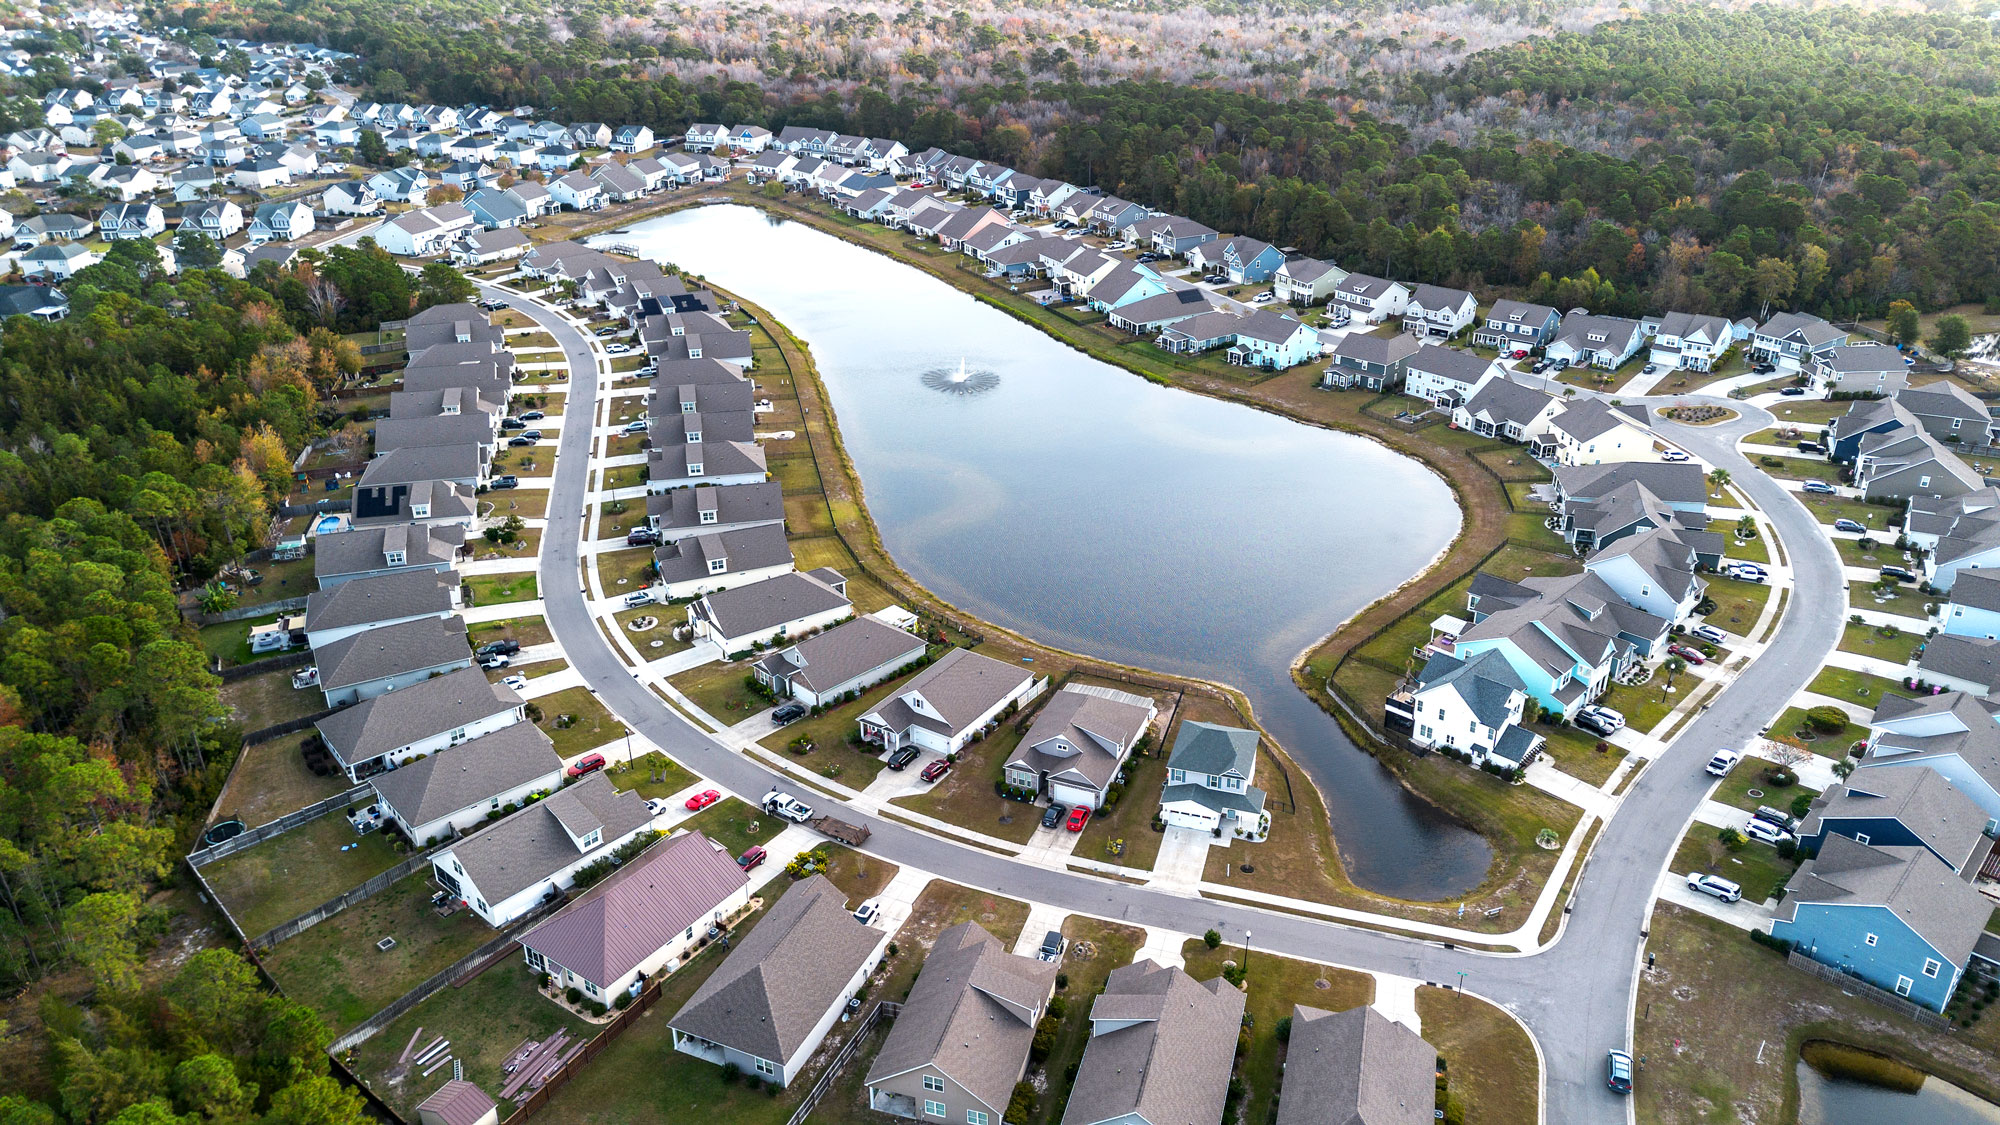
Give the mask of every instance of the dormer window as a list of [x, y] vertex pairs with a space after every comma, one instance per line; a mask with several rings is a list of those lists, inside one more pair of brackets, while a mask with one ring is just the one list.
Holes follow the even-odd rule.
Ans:
[[682, 413], [687, 414], [695, 413], [697, 403], [690, 400], [683, 400], [681, 404]]
[[585, 850], [593, 848], [602, 843], [602, 828], [594, 828], [580, 839], [580, 847]]
[[704, 509], [699, 514], [699, 522], [703, 524], [710, 525], [716, 524], [719, 519], [719, 511], [715, 509]]
[[717, 558], [709, 560], [708, 565], [708, 572], [712, 575], [725, 573], [727, 569], [727, 558]]
[[691, 461], [688, 464], [688, 475], [691, 477], [703, 476], [703, 462]]
[[412, 504], [411, 511], [412, 518], [417, 519], [424, 519], [429, 517], [431, 513], [431, 507], [429, 503], [423, 503], [419, 504]]
[[689, 428], [686, 432], [686, 438], [689, 443], [702, 443], [702, 438], [701, 431], [697, 428]]
[[392, 550], [385, 552], [385, 562], [388, 567], [402, 566], [406, 564], [406, 552], [402, 550]]

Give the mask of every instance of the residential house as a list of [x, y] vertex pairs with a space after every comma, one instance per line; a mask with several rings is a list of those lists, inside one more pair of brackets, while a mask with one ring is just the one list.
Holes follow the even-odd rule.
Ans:
[[1835, 419], [1827, 432], [1829, 440], [1828, 460], [1850, 465], [1858, 455], [1861, 442], [1867, 435], [1887, 432], [1905, 426], [1915, 427], [1915, 419], [1893, 399], [1862, 400], [1851, 403], [1845, 413]]
[[1110, 313], [1108, 321], [1114, 327], [1135, 335], [1150, 333], [1157, 335], [1177, 323], [1219, 311], [1221, 299], [1206, 289], [1190, 288], [1175, 290], [1121, 306]]
[[690, 125], [683, 135], [683, 148], [690, 152], [704, 152], [711, 151], [716, 147], [729, 142], [729, 128], [720, 124], [706, 123], [695, 123]]
[[1261, 241], [1243, 236], [1232, 236], [1224, 239], [1199, 243], [1188, 250], [1186, 255], [1190, 265], [1201, 271], [1223, 273], [1232, 285], [1268, 281], [1285, 262], [1284, 254], [1275, 247]]
[[1419, 748], [1430, 749], [1442, 746], [1455, 753], [1468, 755], [1474, 765], [1524, 769], [1540, 753], [1545, 739], [1521, 724], [1537, 714], [1524, 682], [1500, 652], [1490, 649], [1462, 658], [1440, 651], [1433, 652], [1408, 692], [1412, 715], [1411, 741]]
[[1226, 841], [1236, 838], [1258, 841], [1267, 836], [1270, 824], [1264, 791], [1254, 786], [1259, 735], [1256, 731], [1183, 719], [1167, 757], [1168, 776], [1160, 798], [1162, 818], [1168, 826], [1207, 831]]
[[17, 244], [32, 248], [52, 242], [71, 241], [89, 238], [96, 230], [96, 222], [88, 216], [70, 213], [58, 212], [36, 215], [20, 221], [14, 233]]
[[1683, 627], [1689, 623], [1704, 596], [1707, 584], [1696, 573], [1702, 568], [1718, 565], [1727, 542], [1721, 534], [1671, 524], [1602, 542], [1585, 563], [1585, 571], [1602, 581], [1628, 605]]
[[647, 489], [650, 494], [705, 484], [721, 486], [756, 483], [766, 479], [767, 469], [762, 447], [750, 442], [717, 440], [674, 444], [653, 448], [648, 455]]
[[2000, 566], [2000, 489], [1986, 486], [1951, 497], [1918, 496], [1910, 498], [1901, 533], [1910, 547], [1923, 552], [1922, 569], [1926, 583], [1938, 592], [1955, 592], [1957, 579], [1964, 573]]
[[316, 649], [369, 629], [424, 618], [445, 619], [458, 609], [460, 587], [450, 575], [423, 569], [406, 569], [386, 574], [352, 580], [308, 594], [304, 627], [308, 644]]
[[1246, 999], [1244, 992], [1219, 977], [1198, 983], [1181, 970], [1143, 959], [1112, 970], [1101, 993], [1092, 1001], [1090, 1034], [1060, 1125], [1202, 1125], [1223, 1120]]
[[1219, 240], [1219, 232], [1193, 220], [1173, 215], [1160, 215], [1140, 220], [1131, 226], [1127, 236], [1137, 245], [1143, 245], [1158, 253], [1178, 258], [1185, 257], [1198, 246]]
[[1577, 367], [1595, 367], [1608, 371], [1614, 371], [1636, 356], [1646, 340], [1645, 327], [1641, 321], [1620, 317], [1592, 315], [1578, 310], [1564, 316], [1553, 340], [1544, 347], [1545, 357]]
[[66, 318], [69, 308], [68, 297], [60, 290], [48, 285], [23, 284], [19, 285], [0, 285], [0, 318], [19, 315], [50, 321], [60, 320]]
[[1961, 691], [1910, 699], [1894, 695], [1883, 695], [1870, 722], [1870, 735], [1865, 755], [1849, 780], [1867, 781], [1871, 770], [1925, 768], [1942, 775], [1983, 809], [1989, 818], [1987, 832], [2000, 832], [2000, 723], [1993, 718], [1999, 704]]
[[1554, 438], [1556, 460], [1565, 465], [1589, 465], [1623, 461], [1658, 461], [1657, 437], [1651, 429], [1649, 412], [1645, 406], [1637, 404], [1613, 406], [1600, 399], [1586, 399], [1568, 403], [1552, 421], [1550, 431]]
[[1873, 846], [1838, 835], [1827, 838], [1818, 855], [1804, 863], [1787, 884], [1771, 928], [1772, 936], [1792, 943], [1797, 952], [1934, 1011], [1942, 1011], [1961, 979], [1994, 905], [1929, 851], [1920, 847]]
[[645, 980], [671, 972], [708, 942], [712, 927], [722, 927], [750, 906], [750, 878], [726, 848], [699, 832], [685, 831], [657, 843], [523, 934], [519, 941], [531, 972], [547, 974], [554, 988], [578, 988], [589, 1000], [609, 1006], [621, 995], [637, 995]]
[[253, 156], [244, 158], [233, 165], [229, 177], [234, 186], [247, 191], [266, 191], [290, 183], [293, 175], [292, 169], [274, 156]]
[[478, 230], [465, 233], [458, 244], [451, 249], [451, 256], [454, 262], [462, 266], [475, 266], [522, 257], [532, 245], [525, 232], [517, 228], [497, 230]]
[[1335, 290], [1348, 276], [1347, 272], [1330, 261], [1300, 257], [1287, 260], [1273, 275], [1273, 292], [1278, 300], [1295, 305], [1314, 305], [1330, 299]]
[[549, 183], [549, 192], [563, 208], [578, 211], [599, 209], [606, 204], [607, 198], [603, 184], [581, 172], [571, 172]]
[[1446, 409], [1452, 409], [1468, 401], [1489, 376], [1502, 377], [1498, 363], [1470, 352], [1441, 346], [1425, 346], [1410, 354], [1404, 362], [1404, 393]]
[[1861, 437], [1854, 464], [1853, 483], [1871, 501], [1906, 500], [1920, 497], [1949, 498], [1985, 488], [1984, 478], [1952, 452], [1944, 443], [1924, 429], [1903, 426]]
[[1978, 696], [1990, 696], [2000, 685], [2000, 640], [1970, 637], [1940, 632], [1930, 636], [1923, 646], [1916, 662], [1915, 678], [1920, 682], [1952, 691], [1962, 691]]
[[384, 222], [377, 230], [376, 239], [380, 246], [390, 254], [408, 257], [420, 257], [442, 254], [457, 240], [477, 226], [477, 218], [460, 203], [451, 202], [406, 212]]
[[1425, 340], [1449, 340], [1477, 321], [1477, 299], [1468, 291], [1419, 283], [1412, 292], [1403, 312], [1403, 329]]
[[362, 128], [357, 122], [341, 119], [323, 121], [314, 127], [312, 133], [314, 141], [324, 149], [331, 150], [355, 146], [359, 143]]
[[329, 214], [366, 216], [383, 213], [384, 205], [368, 181], [355, 180], [337, 183], [326, 189], [321, 198], [321, 205]]
[[642, 796], [635, 790], [619, 791], [605, 774], [595, 773], [452, 844], [432, 858], [432, 875], [438, 884], [496, 929], [505, 927], [546, 900], [572, 887], [577, 870], [606, 858], [650, 827], [651, 815]]
[[[548, 736], [532, 722], [514, 722], [488, 734], [469, 736], [368, 778], [381, 810], [418, 846], [448, 839], [488, 823], [493, 814], [520, 808], [534, 795], [554, 792], [561, 787], [565, 769]], [[485, 676], [473, 668], [457, 675]], [[429, 685], [424, 683], [401, 694], [409, 694]]]
[[1949, 587], [1948, 599], [1942, 601], [1935, 613], [1943, 635], [1989, 639], [2000, 639], [2000, 573], [1988, 574], [1977, 571], [1967, 571], [1956, 575]]
[[1230, 364], [1269, 370], [1282, 370], [1316, 359], [1321, 353], [1321, 338], [1316, 330], [1289, 316], [1259, 308], [1240, 318], [1235, 328], [1234, 340], [1226, 356]]
[[1976, 878], [1996, 843], [1985, 831], [1989, 818], [1986, 812], [1942, 775], [1930, 770], [1867, 770], [1831, 787], [1814, 800], [1796, 835], [1802, 855], [1817, 855], [1831, 834], [1876, 847], [1922, 847], [1967, 882]]
[[459, 159], [449, 164], [438, 174], [438, 181], [444, 186], [456, 189], [462, 193], [470, 193], [497, 181], [499, 175], [492, 166], [476, 159]]
[[318, 536], [315, 548], [315, 575], [322, 590], [358, 578], [408, 569], [426, 570], [442, 573], [453, 568], [463, 540], [462, 529], [414, 526], [349, 531]]
[[1848, 343], [1850, 335], [1820, 318], [1805, 313], [1779, 312], [1754, 331], [1749, 344], [1752, 360], [1773, 364], [1783, 374], [1797, 374], [1810, 371], [1816, 357]]
[[1151, 698], [1095, 685], [1071, 684], [1052, 695], [1005, 763], [1003, 774], [1007, 784], [1048, 797], [1054, 803], [1098, 809], [1106, 806], [1108, 791], [1117, 783], [1126, 757], [1151, 730], [1158, 708]]
[[861, 616], [762, 657], [752, 668], [752, 675], [781, 699], [792, 699], [812, 707], [822, 707], [859, 693], [925, 659], [927, 649], [923, 639], [872, 616]]
[[[608, 202], [626, 202], [639, 198], [646, 190], [645, 179], [621, 163], [608, 162], [597, 167], [589, 177], [603, 188], [603, 198]], [[563, 181], [558, 181], [559, 188]]]
[[1028, 1064], [1036, 1028], [1054, 992], [1059, 965], [1009, 953], [1005, 945], [977, 923], [968, 921], [939, 933], [887, 1037], [871, 1063], [865, 1079], [870, 1110], [896, 1117], [976, 1125], [999, 1125]]
[[[1495, 437], [1529, 446], [1532, 456], [1549, 457], [1554, 448], [1550, 425], [1563, 409], [1562, 401], [1545, 391], [1517, 382], [1502, 373], [1480, 383], [1470, 397], [1451, 408], [1450, 417], [1455, 425], [1484, 437]], [[1425, 347], [1418, 353], [1445, 350], [1435, 347]]]
[[[1690, 507], [1665, 501], [1646, 483], [1630, 480], [1610, 487], [1590, 499], [1568, 499], [1557, 501], [1559, 531], [1567, 542], [1583, 553], [1611, 546], [1625, 537], [1667, 527], [1701, 532], [1709, 525], [1704, 503], [1697, 501]], [[1701, 541], [1705, 565], [1719, 565], [1722, 544], [1720, 538]], [[1717, 557], [1708, 560], [1706, 551], [1712, 547]]]
[[315, 222], [311, 207], [304, 202], [295, 200], [290, 202], [260, 204], [255, 208], [249, 227], [249, 239], [254, 244], [272, 241], [293, 241], [313, 231]]
[[513, 184], [502, 190], [520, 201], [528, 217], [533, 218], [554, 213], [557, 209], [558, 204], [545, 185], [531, 180], [518, 180]]
[[405, 166], [383, 171], [370, 176], [364, 183], [381, 201], [408, 203], [416, 207], [423, 207], [432, 184], [429, 174], [419, 168]]
[[[1321, 386], [1345, 389], [1357, 387], [1379, 393], [1396, 390], [1404, 383], [1406, 362], [1424, 345], [1406, 333], [1387, 338], [1351, 331], [1340, 339], [1330, 352], [1332, 360], [1320, 382]], [[1349, 281], [1342, 284], [1342, 293], [1358, 275], [1350, 275]]]
[[1924, 431], [1940, 441], [1953, 444], [1992, 445], [1990, 431], [1994, 421], [1985, 403], [1958, 384], [1949, 380], [1941, 379], [1925, 385], [1906, 387], [1896, 394], [1896, 402], [1907, 411]]
[[1749, 337], [1748, 328], [1716, 315], [1674, 312], [1662, 317], [1652, 339], [1649, 361], [1667, 370], [1710, 371], [1728, 350]]
[[[489, 683], [482, 670], [466, 667], [393, 692], [377, 695], [320, 719], [314, 726], [324, 744], [350, 782], [364, 781], [469, 740], [474, 740], [524, 722], [524, 703], [520, 696], [503, 684]], [[420, 843], [429, 836], [414, 837]]]
[[613, 132], [609, 144], [612, 151], [623, 153], [634, 154], [646, 151], [654, 147], [655, 143], [654, 133], [648, 126], [637, 124], [628, 124], [618, 128]]
[[[478, 506], [473, 486], [440, 479], [434, 479], [370, 488], [357, 487], [350, 526], [360, 529], [397, 524], [454, 524], [469, 530], [477, 518]], [[419, 449], [436, 448], [411, 446], [403, 448]]]
[[122, 203], [108, 206], [99, 214], [98, 227], [104, 240], [153, 239], [166, 230], [164, 214], [157, 205], [150, 203]]
[[102, 256], [89, 250], [84, 244], [73, 242], [47, 242], [28, 250], [16, 259], [16, 265], [25, 278], [62, 281], [101, 261]]
[[758, 125], [739, 125], [727, 133], [727, 143], [731, 150], [739, 154], [755, 155], [763, 153], [773, 142], [773, 133]]
[[1011, 706], [1027, 703], [1046, 686], [1046, 680], [1037, 680], [1032, 671], [963, 649], [953, 648], [858, 718], [861, 740], [892, 752], [907, 745], [945, 755], [956, 754]]
[[1417, 1125], [1434, 1121], [1440, 1069], [1437, 1049], [1415, 1032], [1366, 1005], [1335, 1013], [1303, 1005], [1293, 1006], [1275, 1125]]
[[437, 619], [427, 617], [355, 633], [313, 651], [319, 687], [329, 707], [338, 707], [397, 691], [473, 664], [465, 623], [457, 617]]
[[786, 890], [670, 1020], [675, 1050], [718, 1065], [730, 1065], [759, 1080], [784, 1086], [798, 1075], [878, 962], [890, 935], [856, 920], [846, 906], [846, 894], [821, 875], [812, 875]]
[[1344, 313], [1349, 321], [1365, 325], [1382, 323], [1402, 316], [1407, 307], [1410, 294], [1408, 287], [1396, 282], [1368, 275], [1350, 273], [1335, 284], [1329, 299], [1329, 308], [1335, 310], [1336, 314]]
[[1672, 621], [1627, 605], [1600, 577], [1587, 573], [1557, 578], [1529, 578], [1516, 582], [1481, 572], [1475, 576], [1466, 600], [1474, 624], [1458, 634], [1452, 652], [1466, 661], [1487, 650], [1500, 651], [1540, 708], [1571, 719], [1579, 707], [1602, 694], [1618, 676], [1632, 669], [1644, 655], [1664, 651]]
[[188, 204], [182, 209], [177, 231], [200, 233], [220, 243], [244, 229], [245, 223], [243, 214], [238, 204], [228, 200], [207, 200]]
[[782, 525], [769, 524], [727, 532], [704, 532], [655, 547], [653, 556], [658, 582], [648, 590], [659, 600], [678, 600], [791, 572], [794, 560]]
[[829, 627], [852, 614], [852, 606], [845, 594], [845, 578], [828, 567], [806, 572], [795, 571], [760, 581], [704, 595], [688, 605], [688, 618], [695, 642], [709, 645], [725, 656], [746, 652], [756, 643], [772, 644], [794, 636]]
[[1863, 343], [1835, 347], [1812, 356], [1810, 372], [1816, 385], [1831, 394], [1871, 395], [1882, 397], [1896, 394], [1906, 387], [1909, 367], [1901, 351], [1885, 344]]

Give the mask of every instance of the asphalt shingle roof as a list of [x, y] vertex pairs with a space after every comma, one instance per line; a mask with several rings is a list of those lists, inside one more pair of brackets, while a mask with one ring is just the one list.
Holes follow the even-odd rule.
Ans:
[[543, 778], [551, 788], [559, 784], [563, 765], [548, 736], [532, 723], [516, 722], [499, 730], [452, 746], [369, 779], [376, 791], [413, 829], [491, 801], [494, 797]]
[[745, 887], [749, 877], [726, 849], [699, 832], [683, 832], [654, 846], [521, 937], [521, 944], [605, 989], [694, 926], [706, 927], [722, 904]]
[[355, 764], [522, 705], [522, 698], [510, 688], [489, 682], [481, 670], [467, 668], [356, 704], [320, 720], [315, 726], [328, 745], [344, 762]]
[[1337, 1013], [1296, 1004], [1293, 1011], [1276, 1125], [1417, 1125], [1435, 1120], [1437, 1050], [1420, 1036], [1366, 1005]]
[[470, 662], [472, 658], [464, 621], [458, 617], [426, 618], [365, 630], [322, 646], [314, 652], [322, 689], [346, 688], [405, 673], [446, 666], [459, 661]]
[[[1143, 960], [1113, 970], [1091, 1010], [1093, 1027], [1061, 1125], [1088, 1125], [1136, 1117], [1154, 1125], [1208, 1125], [1221, 1120], [1246, 997], [1219, 977], [1199, 984], [1181, 970]], [[1097, 1032], [1097, 1021], [1135, 1021], [1128, 1026]]]

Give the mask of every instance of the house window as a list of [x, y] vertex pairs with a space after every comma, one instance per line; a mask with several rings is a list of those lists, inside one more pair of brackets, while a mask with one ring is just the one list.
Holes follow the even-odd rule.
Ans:
[[1865, 845], [1869, 844], [1871, 839], [1869, 835], [1864, 833], [1858, 833], [1854, 836], [1855, 842]]
[[1421, 700], [1416, 700], [1414, 708], [1414, 713], [1419, 714], [1423, 714], [1425, 703]]
[[386, 553], [386, 565], [394, 567], [405, 565], [406, 559], [406, 553], [403, 551], [390, 551]]
[[1923, 976], [1934, 979], [1938, 977], [1942, 967], [1941, 962], [1935, 959], [1926, 959], [1923, 970]]
[[1925, 488], [1929, 487], [1931, 478], [1928, 474], [1919, 478], [1919, 488]]
[[924, 1105], [924, 1115], [941, 1119], [946, 1116], [947, 1108], [944, 1103], [925, 1098]]
[[1419, 728], [1420, 735], [1424, 738], [1428, 739], [1433, 737], [1433, 728], [1429, 726], [1423, 726]]
[[922, 1079], [923, 1089], [930, 1092], [944, 1092], [945, 1086], [944, 1081], [941, 1077], [932, 1075], [924, 1075]]
[[545, 968], [546, 962], [542, 955], [537, 950], [529, 949], [527, 952], [527, 960], [528, 964], [538, 970]]
[[983, 1111], [969, 1109], [966, 1115], [967, 1125], [988, 1125], [988, 1114]]
[[1649, 584], [1642, 584], [1641, 593], [1641, 597], [1649, 597], [1651, 592]]
[[727, 559], [715, 559], [709, 561], [709, 574], [720, 574], [725, 572], [727, 568]]
[[774, 1075], [776, 1071], [776, 1064], [768, 1060], [760, 1058], [756, 1060], [756, 1068], [759, 1073], [766, 1075]]
[[1217, 775], [1211, 774], [1207, 776], [1207, 787], [1212, 788], [1222, 788], [1222, 783], [1221, 778]]
[[1894, 990], [1897, 995], [1906, 997], [1909, 995], [1914, 983], [1912, 979], [1906, 976], [1899, 976]]
[[490, 908], [484, 900], [479, 898], [475, 898], [475, 904], [478, 911], [483, 914], [488, 912]]
[[1878, 943], [1878, 935], [1871, 933], [1865, 935], [1864, 944], [1869, 947], [1875, 947]]

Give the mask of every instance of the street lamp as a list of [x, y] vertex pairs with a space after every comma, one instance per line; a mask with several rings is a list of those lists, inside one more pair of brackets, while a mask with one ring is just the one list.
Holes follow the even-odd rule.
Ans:
[[1245, 954], [1243, 967], [1246, 977], [1250, 958], [1251, 946], [1251, 939], [1252, 935], [1250, 930], [1246, 929], [1244, 934], [1245, 942]]

